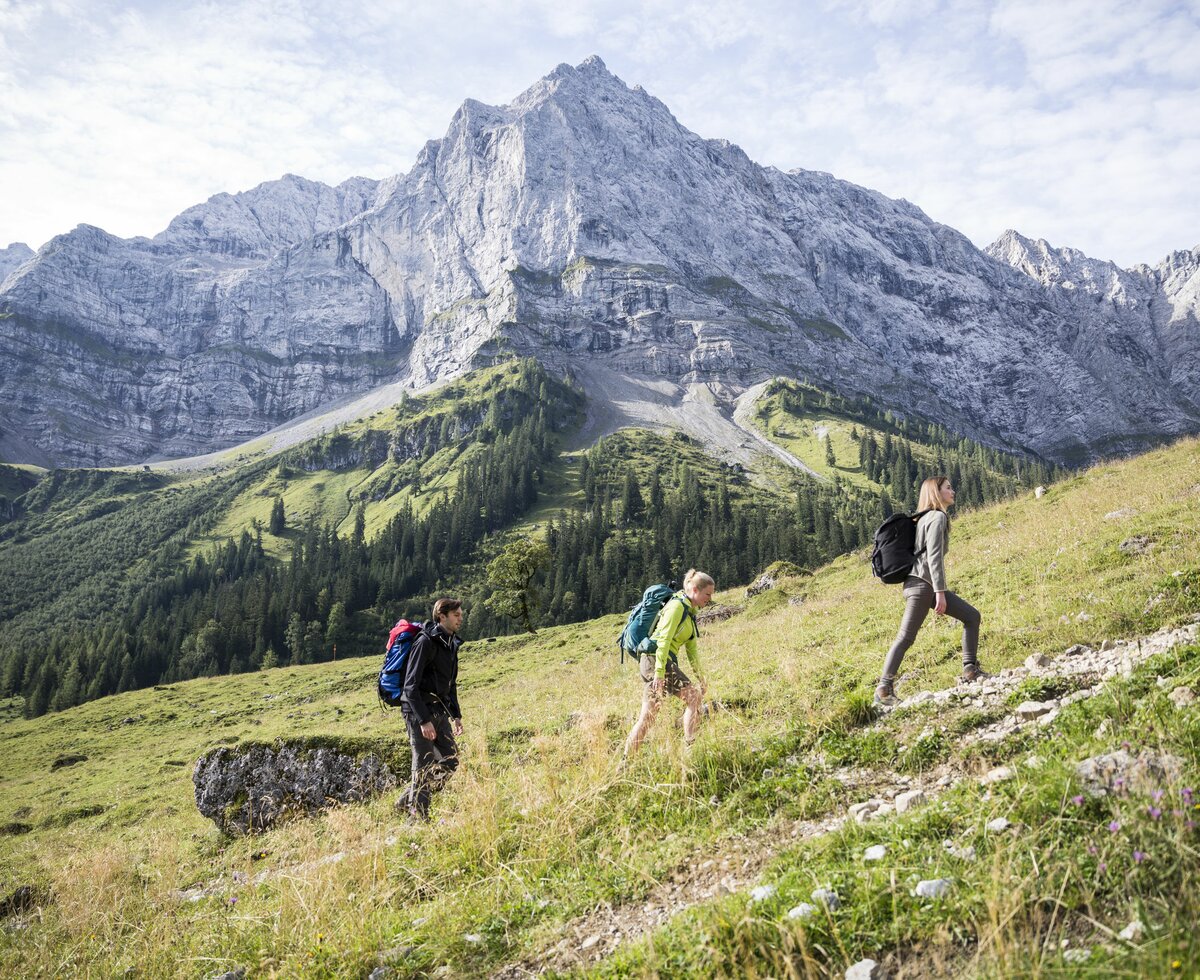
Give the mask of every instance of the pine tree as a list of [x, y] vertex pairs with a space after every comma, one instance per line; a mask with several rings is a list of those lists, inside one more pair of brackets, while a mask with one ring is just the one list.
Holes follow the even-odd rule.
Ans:
[[271, 512], [268, 530], [274, 536], [278, 536], [282, 535], [286, 527], [286, 519], [283, 498], [280, 496], [276, 496]]

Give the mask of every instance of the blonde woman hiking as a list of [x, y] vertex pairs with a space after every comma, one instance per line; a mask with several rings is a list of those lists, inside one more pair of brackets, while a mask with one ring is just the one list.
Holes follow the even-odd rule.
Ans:
[[[641, 674], [645, 684], [640, 716], [627, 737], [623, 757], [628, 758], [639, 748], [656, 716], [665, 695], [672, 694], [681, 698], [686, 704], [683, 720], [685, 742], [690, 745], [696, 737], [705, 685], [697, 652], [698, 632], [695, 613], [710, 603], [715, 587], [714, 580], [708, 574], [692, 569], [685, 576], [683, 588], [663, 605], [650, 635], [656, 647], [653, 652], [643, 652], [640, 661]], [[677, 655], [681, 648], [686, 649], [690, 669], [697, 675], [694, 683], [680, 668]]]
[[955, 504], [955, 492], [950, 480], [943, 475], [926, 479], [921, 486], [918, 509], [919, 513], [914, 550], [917, 558], [904, 583], [905, 610], [897, 636], [886, 656], [880, 681], [875, 693], [875, 704], [890, 706], [900, 703], [893, 689], [903, 657], [914, 641], [931, 608], [938, 615], [949, 615], [963, 623], [962, 659], [963, 663], [962, 682], [968, 683], [989, 677], [978, 666], [978, 647], [981, 618], [979, 611], [948, 589], [944, 565], [949, 539], [948, 508]]

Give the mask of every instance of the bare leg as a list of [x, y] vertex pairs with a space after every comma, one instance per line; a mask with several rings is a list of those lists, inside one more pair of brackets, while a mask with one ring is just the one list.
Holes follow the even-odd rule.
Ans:
[[683, 723], [685, 743], [690, 746], [695, 740], [701, 715], [702, 699], [702, 693], [700, 688], [694, 685], [688, 685], [680, 690], [679, 695], [684, 701], [687, 706], [683, 716]]
[[637, 751], [642, 743], [659, 709], [660, 701], [653, 696], [644, 698], [640, 716], [628, 735], [625, 745], [624, 756], [628, 757]]

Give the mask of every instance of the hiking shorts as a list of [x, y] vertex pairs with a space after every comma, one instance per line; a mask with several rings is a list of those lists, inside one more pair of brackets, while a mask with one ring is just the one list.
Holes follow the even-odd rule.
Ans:
[[645, 683], [644, 700], [665, 695], [678, 695], [685, 687], [690, 686], [692, 682], [682, 671], [676, 661], [668, 658], [666, 666], [663, 691], [657, 694], [650, 688], [655, 678], [656, 658], [648, 655], [642, 655], [640, 662], [640, 673]]

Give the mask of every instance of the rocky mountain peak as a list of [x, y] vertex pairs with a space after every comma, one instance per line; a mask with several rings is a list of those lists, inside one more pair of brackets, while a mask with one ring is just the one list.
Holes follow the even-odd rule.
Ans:
[[[64, 462], [129, 462], [155, 454], [185, 455], [230, 445], [345, 396], [397, 381], [417, 385], [454, 376], [506, 353], [529, 355], [586, 380], [602, 369], [683, 393], [697, 386], [734, 394], [775, 374], [789, 374], [933, 418], [967, 435], [1065, 460], [1200, 427], [1200, 373], [1186, 285], [1197, 281], [1187, 252], [1172, 261], [1183, 328], [1166, 330], [1161, 281], [1008, 231], [986, 254], [911, 204], [821, 173], [761, 167], [728, 140], [704, 139], [682, 126], [663, 103], [612, 75], [598, 57], [576, 66], [560, 65], [504, 107], [464, 100], [441, 139], [428, 141], [409, 172], [378, 183], [356, 177], [333, 188], [292, 175], [189, 208], [154, 239], [121, 240], [82, 226], [22, 264], [0, 293], [0, 431]], [[1151, 410], [1130, 403], [1127, 392], [1150, 387], [1160, 398]], [[612, 398], [612, 387], [596, 382], [593, 398]]]
[[4, 248], [0, 248], [0, 287], [8, 275], [35, 257], [34, 251], [24, 242], [15, 242]]
[[344, 223], [371, 206], [380, 182], [355, 176], [333, 187], [292, 174], [286, 174], [278, 180], [265, 182], [247, 191], [234, 194], [220, 193], [178, 215], [154, 240], [155, 244], [192, 252], [209, 252], [236, 258], [262, 259], [277, 251]]

